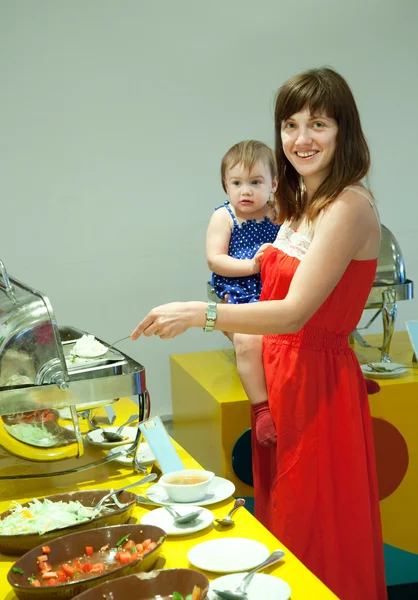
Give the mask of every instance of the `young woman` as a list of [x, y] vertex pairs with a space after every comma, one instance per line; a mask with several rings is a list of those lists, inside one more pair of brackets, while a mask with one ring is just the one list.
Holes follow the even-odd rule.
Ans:
[[265, 251], [261, 263], [263, 288], [260, 302], [242, 305], [223, 304], [215, 308], [203, 302], [173, 303], [153, 309], [136, 328], [131, 337], [158, 335], [162, 338], [171, 338], [193, 327], [251, 334], [264, 334], [263, 355], [270, 411], [277, 432], [277, 445], [274, 449], [261, 446], [253, 439], [256, 515], [279, 539], [342, 600], [383, 600], [387, 597], [384, 576], [383, 552], [371, 422], [365, 383], [355, 355], [348, 343], [348, 336], [358, 323], [374, 280], [380, 243], [380, 223], [373, 197], [362, 184], [369, 170], [370, 158], [353, 95], [345, 80], [331, 69], [318, 69], [305, 72], [287, 81], [279, 91], [275, 111], [278, 209], [283, 223], [275, 243]]

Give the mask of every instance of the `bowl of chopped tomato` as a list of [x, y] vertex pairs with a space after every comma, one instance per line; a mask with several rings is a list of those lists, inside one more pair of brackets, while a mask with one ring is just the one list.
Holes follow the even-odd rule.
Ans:
[[109, 580], [140, 572], [149, 571], [155, 566], [166, 538], [165, 532], [154, 525], [126, 524], [73, 533], [54, 540], [46, 546], [39, 546], [22, 556], [9, 571], [7, 579], [17, 597], [21, 600], [31, 600], [49, 598], [67, 599], [75, 597], [91, 587]]
[[206, 600], [210, 582], [205, 575], [191, 569], [166, 569], [153, 571], [149, 573], [140, 573], [104, 583], [78, 595], [76, 600], [124, 600], [128, 599], [143, 600], [153, 600], [157, 598], [164, 600]]

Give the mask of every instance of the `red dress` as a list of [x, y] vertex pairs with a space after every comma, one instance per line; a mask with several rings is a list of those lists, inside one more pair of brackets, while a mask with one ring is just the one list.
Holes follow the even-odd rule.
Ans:
[[[371, 419], [364, 379], [356, 357], [348, 343], [348, 336], [358, 323], [374, 280], [377, 260], [359, 261], [353, 260], [329, 297], [302, 329], [296, 334], [264, 336], [263, 355], [270, 409], [276, 427], [278, 442], [275, 448], [262, 447], [253, 438], [253, 461], [256, 517], [342, 600], [385, 600], [387, 596], [384, 573], [383, 550]], [[279, 300], [285, 298], [294, 274], [310, 242], [295, 232], [285, 222], [274, 245], [265, 252], [262, 264], [263, 286], [261, 300]]]

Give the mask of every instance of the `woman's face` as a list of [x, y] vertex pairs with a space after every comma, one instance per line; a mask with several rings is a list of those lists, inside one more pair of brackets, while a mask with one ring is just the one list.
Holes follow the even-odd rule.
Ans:
[[281, 123], [281, 137], [283, 149], [286, 157], [296, 170], [304, 178], [305, 184], [309, 178], [317, 179], [319, 186], [329, 173], [335, 153], [338, 130], [337, 122], [323, 113], [312, 115], [310, 109], [306, 108], [300, 111]]

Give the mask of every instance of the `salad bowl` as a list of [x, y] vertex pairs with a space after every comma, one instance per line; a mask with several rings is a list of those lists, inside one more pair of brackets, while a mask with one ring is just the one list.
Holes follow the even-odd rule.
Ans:
[[[52, 540], [70, 533], [102, 527], [127, 523], [131, 516], [136, 504], [136, 495], [128, 491], [124, 491], [117, 497], [123, 508], [113, 505], [104, 512], [86, 521], [80, 521], [64, 527], [54, 527], [54, 515], [51, 505], [45, 506], [51, 519], [51, 528], [44, 532], [25, 533], [18, 529], [3, 535], [1, 529], [1, 524], [4, 519], [11, 514], [10, 509], [0, 514], [0, 554], [19, 556], [40, 545], [46, 545]], [[77, 501], [85, 507], [90, 508], [95, 506], [100, 499], [110, 492], [109, 488], [97, 490], [79, 491], [57, 494], [37, 499], [41, 502], [47, 500], [53, 503]], [[23, 503], [21, 508], [29, 510], [29, 502]]]

